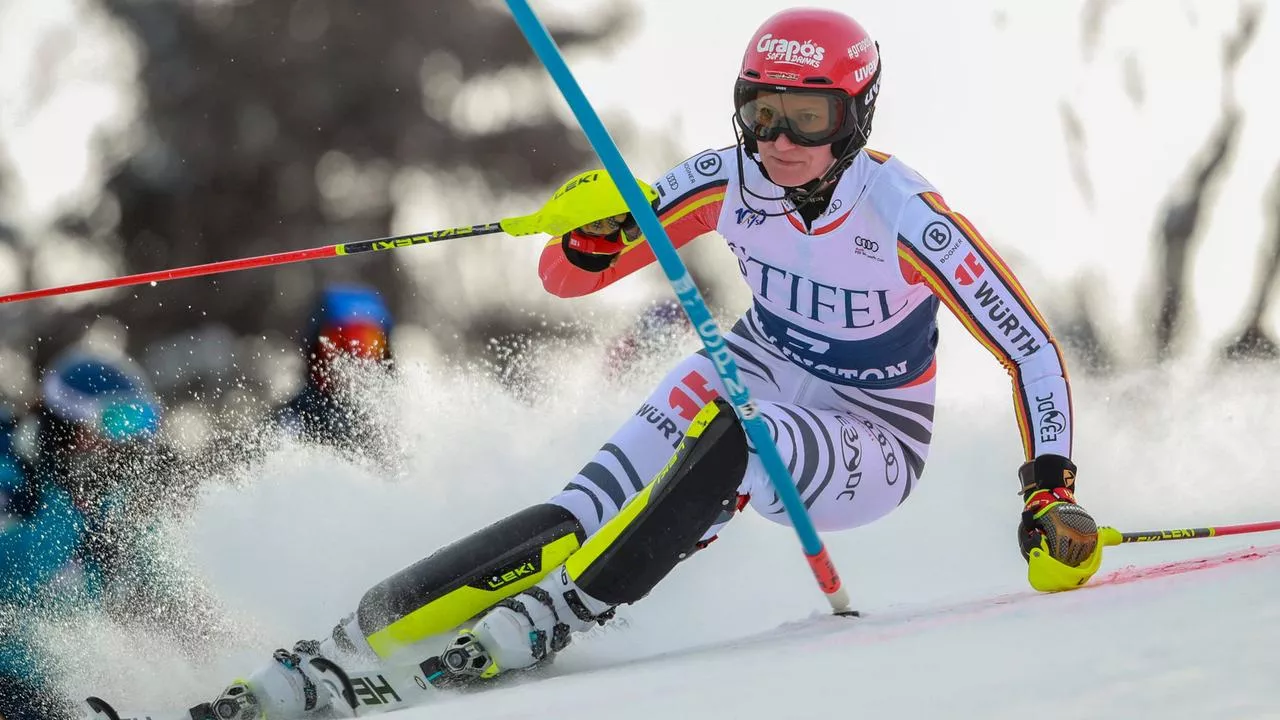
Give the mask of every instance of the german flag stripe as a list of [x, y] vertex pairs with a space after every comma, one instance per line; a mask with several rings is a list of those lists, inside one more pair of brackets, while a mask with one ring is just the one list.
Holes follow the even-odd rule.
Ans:
[[[717, 203], [722, 203], [726, 193], [725, 188], [725, 182], [718, 182], [684, 198], [678, 204], [666, 209], [660, 214], [659, 218], [664, 228], [668, 229], [693, 213], [710, 204]], [[644, 237], [640, 236], [633, 242], [626, 242], [622, 251], [624, 254], [644, 244]]]
[[708, 182], [693, 188], [669, 202], [659, 203], [659, 216], [663, 221], [665, 225], [670, 214], [691, 201], [695, 200], [709, 192], [720, 192], [722, 197], [728, 183], [727, 178]]
[[883, 164], [890, 159], [891, 155], [863, 147], [863, 150], [870, 158], [880, 164]]
[[941, 271], [923, 256], [918, 255], [904, 239], [900, 238], [898, 249], [899, 257], [904, 260], [925, 279], [926, 283], [953, 312], [966, 328], [991, 352], [997, 356], [1006, 367], [1017, 367], [1012, 357], [1001, 347], [987, 329], [983, 327], [953, 292], [949, 284], [942, 280]]
[[951, 220], [974, 246], [1015, 296], [1026, 312], [1043, 334], [1049, 344], [1053, 347], [1065, 380], [1069, 386], [1070, 380], [1067, 373], [1065, 360], [1048, 324], [1014, 274], [1001, 257], [988, 243], [965, 216], [950, 209], [940, 195], [933, 193], [922, 193], [921, 197], [931, 209]]
[[1020, 302], [1028, 314], [1037, 324], [1046, 337], [1050, 335], [1047, 324], [1019, 282], [1003, 260], [985, 240], [972, 224], [965, 216], [950, 209], [937, 193], [922, 193], [921, 196], [933, 211], [950, 219], [979, 251], [983, 258], [989, 263]]
[[[710, 204], [723, 202], [726, 192], [727, 181], [721, 180], [706, 185], [680, 198], [670, 206], [666, 208], [659, 214], [659, 218], [664, 228], [669, 228], [700, 209]], [[635, 241], [626, 243], [622, 251], [624, 253], [641, 246], [644, 242], [643, 235]]]
[[944, 280], [939, 269], [926, 259], [915, 252], [904, 238], [899, 239], [897, 255], [925, 279], [926, 283], [970, 333], [1000, 361], [1012, 378], [1016, 418], [1027, 459], [1033, 458], [1034, 443], [1031, 431], [1030, 412], [1022, 387], [1020, 367], [1011, 355], [1005, 351], [991, 334], [953, 292], [950, 285]]

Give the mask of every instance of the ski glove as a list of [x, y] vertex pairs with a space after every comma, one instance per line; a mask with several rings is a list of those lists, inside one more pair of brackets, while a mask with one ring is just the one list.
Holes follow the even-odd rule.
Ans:
[[562, 237], [562, 247], [569, 262], [577, 267], [592, 272], [601, 272], [612, 266], [621, 253], [624, 246], [623, 239], [634, 240], [640, 236], [640, 231], [630, 212], [593, 222], [571, 231]]
[[1019, 545], [1024, 559], [1029, 557], [1032, 550], [1043, 546], [1053, 559], [1072, 567], [1078, 567], [1091, 557], [1098, 543], [1098, 531], [1094, 519], [1076, 503], [1073, 493], [1076, 467], [1068, 458], [1048, 453], [1022, 465], [1018, 471], [1025, 503], [1018, 530]]

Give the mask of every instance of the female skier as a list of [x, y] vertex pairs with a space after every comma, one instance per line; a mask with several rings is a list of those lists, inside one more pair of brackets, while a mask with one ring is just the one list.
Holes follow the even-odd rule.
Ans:
[[[1046, 323], [1012, 273], [967, 219], [949, 208], [932, 185], [896, 158], [867, 148], [882, 71], [878, 45], [854, 19], [830, 10], [794, 9], [770, 17], [750, 39], [732, 92], [736, 145], [697, 154], [656, 181], [658, 216], [677, 247], [714, 230], [726, 239], [755, 298], [726, 339], [818, 530], [843, 530], [871, 523], [900, 505], [920, 480], [929, 448], [934, 407], [938, 308], [943, 304], [1009, 370], [1025, 463], [1018, 470], [1024, 500], [1017, 537], [1024, 556], [1038, 550], [1068, 582], [1084, 583], [1096, 568], [1096, 525], [1073, 498], [1072, 411], [1063, 359]], [[609, 619], [615, 606], [640, 600], [679, 562], [708, 544], [735, 512], [747, 506], [783, 524], [788, 518], [728, 403], [711, 359], [701, 350], [676, 365], [635, 413], [555, 496], [458, 541], [373, 587], [328, 639], [278, 651], [272, 664], [227, 690], [213, 705], [221, 719], [294, 716], [330, 703], [306, 661], [318, 655], [377, 659], [433, 657], [429, 681], [439, 685], [482, 682], [503, 672], [532, 667], [566, 647], [573, 633]], [[654, 261], [629, 214], [589, 224], [547, 244], [538, 268], [547, 291], [566, 298], [594, 292]]]

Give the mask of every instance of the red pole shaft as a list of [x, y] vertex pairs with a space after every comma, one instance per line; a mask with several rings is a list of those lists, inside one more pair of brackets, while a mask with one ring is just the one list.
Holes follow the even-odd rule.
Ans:
[[1280, 530], [1280, 521], [1265, 522], [1224, 526], [1193, 528], [1179, 528], [1163, 530], [1131, 532], [1125, 532], [1121, 534], [1121, 542], [1126, 543], [1194, 539]]
[[279, 253], [249, 258], [223, 261], [174, 269], [149, 272], [70, 285], [26, 291], [0, 296], [0, 304], [101, 289], [136, 285], [283, 264], [337, 256], [337, 245], [326, 247]]
[[1270, 522], [1265, 522], [1227, 526], [1223, 526], [1212, 528], [1214, 536], [1221, 536], [1280, 530], [1280, 521], [1272, 521]]
[[[155, 271], [58, 287], [31, 290], [0, 296], [0, 304], [87, 291], [144, 284], [325, 258], [399, 249], [454, 238], [491, 234], [503, 231], [502, 222], [373, 239], [302, 250], [290, 251], [242, 259], [222, 261], [167, 270]], [[508, 220], [522, 220], [526, 218], [514, 218]]]

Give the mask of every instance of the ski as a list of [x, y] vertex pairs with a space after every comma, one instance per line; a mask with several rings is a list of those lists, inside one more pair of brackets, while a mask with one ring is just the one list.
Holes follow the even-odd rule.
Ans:
[[[365, 717], [424, 704], [436, 698], [442, 692], [428, 681], [438, 673], [434, 666], [438, 659], [433, 657], [416, 665], [384, 665], [364, 670], [346, 670], [326, 658], [316, 658], [310, 661], [312, 666], [335, 699], [334, 710], [349, 717]], [[218, 710], [206, 702], [185, 710], [143, 711], [123, 707], [119, 709], [100, 697], [92, 696], [85, 700], [86, 720], [219, 720]]]
[[190, 715], [185, 711], [174, 711], [166, 713], [159, 713], [145, 712], [141, 713], [115, 709], [110, 703], [96, 696], [87, 697], [84, 704], [87, 711], [86, 717], [95, 720], [190, 720]]
[[[613, 668], [733, 649], [746, 650], [779, 642], [805, 642], [816, 636], [843, 636], [863, 643], [900, 635], [908, 629], [918, 632], [937, 624], [965, 621], [975, 615], [1006, 611], [1028, 602], [1040, 602], [1054, 594], [1022, 591], [957, 602], [867, 612], [853, 622], [824, 614], [737, 638], [604, 665]], [[338, 701], [333, 708], [340, 717], [366, 717], [430, 703], [442, 693], [451, 694], [456, 691], [441, 681], [440, 658], [432, 657], [417, 664], [389, 664], [361, 670], [346, 670], [323, 658], [312, 659], [312, 665]], [[1217, 555], [1144, 566], [1128, 566], [1102, 576], [1071, 594], [1098, 592], [1105, 588], [1189, 573], [1280, 555], [1280, 545], [1233, 550]], [[217, 714], [207, 704], [188, 710], [153, 712], [117, 710], [101, 698], [91, 697], [85, 702], [90, 711], [85, 720], [218, 720]], [[482, 683], [487, 687], [495, 687], [505, 676]], [[537, 670], [516, 673], [526, 677]]]

